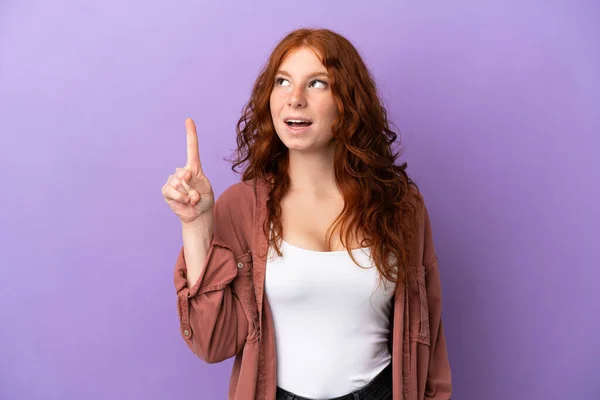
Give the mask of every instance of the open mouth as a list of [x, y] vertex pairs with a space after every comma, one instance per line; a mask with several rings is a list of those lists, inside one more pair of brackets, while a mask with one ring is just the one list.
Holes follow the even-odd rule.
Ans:
[[285, 121], [286, 124], [291, 127], [304, 127], [312, 125], [312, 121], [302, 120], [293, 119], [289, 119]]

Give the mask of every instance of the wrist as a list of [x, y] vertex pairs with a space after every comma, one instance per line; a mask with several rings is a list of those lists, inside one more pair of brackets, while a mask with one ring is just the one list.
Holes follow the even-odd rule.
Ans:
[[183, 231], [207, 231], [212, 232], [213, 222], [213, 217], [211, 213], [207, 213], [209, 214], [199, 216], [198, 218], [193, 221], [187, 222], [181, 222]]

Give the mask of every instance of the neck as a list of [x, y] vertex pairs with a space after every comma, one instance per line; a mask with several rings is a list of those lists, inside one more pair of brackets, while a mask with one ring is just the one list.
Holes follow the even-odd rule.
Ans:
[[335, 179], [333, 158], [334, 152], [334, 147], [330, 146], [325, 151], [317, 153], [299, 152], [293, 150], [289, 152], [289, 161], [288, 172], [291, 184], [290, 191], [301, 191], [310, 192], [317, 195], [322, 195], [335, 196], [339, 195], [339, 190]]

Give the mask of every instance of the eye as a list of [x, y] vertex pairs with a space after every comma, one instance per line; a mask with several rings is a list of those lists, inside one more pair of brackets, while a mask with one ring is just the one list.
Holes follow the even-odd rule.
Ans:
[[[278, 86], [289, 86], [289, 81], [286, 79], [281, 77], [277, 77], [275, 81]], [[286, 84], [283, 83], [285, 82]]]
[[327, 82], [323, 80], [317, 79], [313, 81], [312, 81], [310, 86], [313, 86], [318, 87], [314, 85], [316, 84], [320, 84], [321, 85], [320, 88], [326, 88], [327, 86]]

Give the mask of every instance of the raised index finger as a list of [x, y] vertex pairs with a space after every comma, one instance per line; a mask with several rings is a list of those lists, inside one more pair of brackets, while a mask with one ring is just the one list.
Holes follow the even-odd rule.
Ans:
[[201, 171], [201, 165], [200, 161], [198, 144], [198, 140], [195, 123], [191, 118], [187, 118], [185, 122], [186, 127], [187, 141], [187, 162], [186, 167], [188, 167], [193, 171], [191, 172], [197, 173]]

